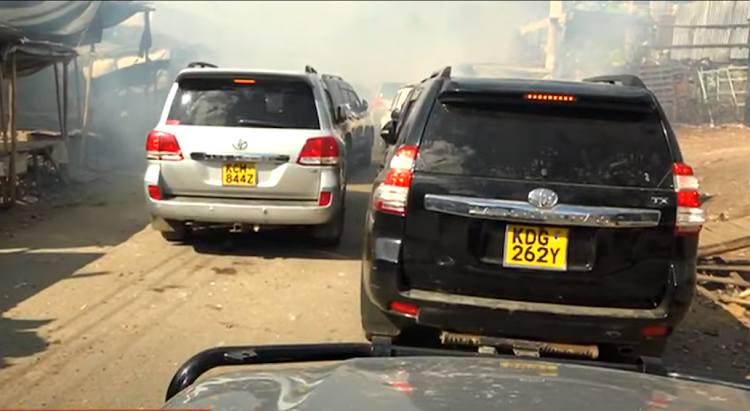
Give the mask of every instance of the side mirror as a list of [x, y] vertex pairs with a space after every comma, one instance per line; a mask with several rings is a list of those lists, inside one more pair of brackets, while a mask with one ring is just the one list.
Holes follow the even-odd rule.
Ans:
[[362, 111], [367, 111], [369, 107], [369, 106], [368, 102], [364, 99], [362, 99], [360, 105]]
[[387, 145], [394, 145], [396, 142], [395, 128], [396, 123], [392, 120], [389, 120], [384, 126], [381, 130], [380, 135], [381, 137]]
[[398, 109], [393, 109], [390, 114], [390, 118], [395, 121], [395, 120], [399, 120], [400, 116], [400, 110]]

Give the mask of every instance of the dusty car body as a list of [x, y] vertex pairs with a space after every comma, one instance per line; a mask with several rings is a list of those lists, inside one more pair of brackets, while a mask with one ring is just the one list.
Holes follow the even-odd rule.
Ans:
[[[355, 358], [332, 365], [288, 368], [261, 372], [236, 372], [205, 379], [172, 396], [162, 408], [167, 409], [210, 409], [216, 411], [256, 410], [261, 411], [284, 411], [293, 409], [337, 411], [350, 410], [353, 403], [361, 410], [389, 410], [452, 411], [456, 409], [485, 410], [538, 410], [576, 411], [601, 410], [624, 411], [657, 409], [672, 410], [713, 411], [748, 409], [750, 405], [750, 392], [744, 385], [718, 385], [704, 381], [686, 380], [676, 374], [658, 375], [550, 360], [528, 359], [510, 356], [409, 356], [398, 358]], [[263, 358], [264, 353], [246, 352], [246, 359]]]

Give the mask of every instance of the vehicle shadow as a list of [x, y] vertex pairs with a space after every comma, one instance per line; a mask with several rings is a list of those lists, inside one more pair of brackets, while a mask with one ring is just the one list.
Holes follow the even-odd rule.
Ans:
[[750, 359], [746, 355], [750, 342], [750, 322], [742, 321], [737, 317], [747, 316], [742, 309], [733, 314], [730, 310], [735, 311], [732, 307], [721, 306], [710, 299], [698, 294], [685, 321], [675, 332], [670, 339], [664, 359], [670, 371], [709, 377], [727, 381], [748, 383], [747, 379], [750, 374]]
[[[59, 282], [79, 280], [85, 277], [108, 275], [112, 273], [92, 270], [86, 273], [76, 273], [93, 263], [104, 255], [107, 247], [115, 246], [124, 242], [146, 225], [147, 220], [143, 215], [142, 208], [134, 205], [141, 202], [140, 197], [132, 198], [130, 189], [139, 186], [137, 177], [132, 179], [89, 184], [84, 187], [66, 187], [66, 193], [58, 198], [45, 199], [35, 204], [24, 207], [20, 206], [0, 213], [0, 370], [8, 368], [10, 360], [33, 355], [45, 350], [49, 344], [39, 333], [38, 329], [54, 320], [45, 316], [46, 309], [44, 303], [15, 310], [39, 293]], [[34, 312], [34, 317], [28, 318], [27, 312]]]
[[188, 243], [198, 253], [203, 254], [260, 257], [267, 259], [282, 258], [293, 258], [339, 260], [360, 260], [366, 208], [369, 197], [369, 191], [362, 191], [348, 188], [346, 198], [346, 212], [344, 233], [340, 246], [333, 248], [323, 248], [316, 246], [304, 230], [294, 229], [277, 229], [266, 231], [243, 233], [229, 233], [225, 230], [208, 230], [194, 234]]

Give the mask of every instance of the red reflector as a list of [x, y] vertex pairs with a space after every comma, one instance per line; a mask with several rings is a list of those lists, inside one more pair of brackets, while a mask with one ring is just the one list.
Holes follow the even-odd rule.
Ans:
[[525, 99], [532, 100], [552, 101], [565, 102], [571, 102], [575, 101], [575, 96], [562, 95], [540, 94], [527, 94]]
[[180, 124], [179, 120], [171, 119], [167, 119], [165, 122], [166, 125], [178, 125]]
[[249, 79], [236, 79], [235, 78], [234, 83], [239, 84], [255, 84], [256, 82], [255, 80]]
[[331, 204], [332, 197], [332, 193], [324, 191], [320, 193], [318, 204], [320, 206], [327, 206]]
[[666, 326], [655, 325], [657, 326], [646, 326], [642, 328], [642, 335], [645, 337], [657, 337], [666, 336], [668, 331]]
[[416, 316], [419, 310], [417, 306], [400, 302], [393, 302], [389, 305], [391, 310], [399, 313], [411, 316]]
[[149, 197], [154, 200], [162, 200], [162, 195], [159, 186], [155, 185], [149, 185], [148, 188]]
[[700, 196], [697, 191], [677, 191], [677, 202], [679, 207], [685, 207], [696, 208], [701, 206]]

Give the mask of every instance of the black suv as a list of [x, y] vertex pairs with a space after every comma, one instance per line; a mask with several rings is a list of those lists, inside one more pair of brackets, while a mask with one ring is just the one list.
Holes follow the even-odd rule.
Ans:
[[374, 183], [368, 212], [362, 264], [361, 319], [367, 337], [382, 336], [404, 341], [407, 336], [442, 336], [444, 342], [485, 345], [482, 339], [520, 348], [531, 341], [541, 352], [572, 346], [591, 357], [612, 355], [622, 361], [642, 356], [661, 356], [668, 337], [687, 315], [695, 293], [698, 237], [705, 218], [692, 169], [684, 164], [676, 137], [653, 93], [635, 76], [598, 77], [578, 82], [473, 78], [451, 78], [449, 66], [416, 85], [397, 122], [386, 124], [380, 136], [395, 146]]
[[336, 112], [334, 116], [342, 130], [347, 147], [350, 163], [356, 168], [368, 168], [371, 164], [371, 156], [375, 130], [368, 108], [367, 101], [359, 97], [352, 85], [339, 76], [324, 73], [321, 77], [328, 91], [331, 105], [335, 108]]

